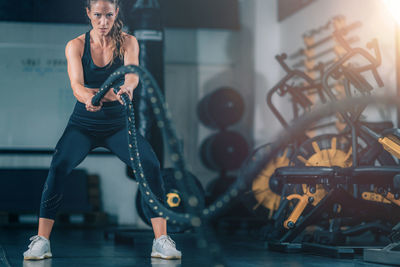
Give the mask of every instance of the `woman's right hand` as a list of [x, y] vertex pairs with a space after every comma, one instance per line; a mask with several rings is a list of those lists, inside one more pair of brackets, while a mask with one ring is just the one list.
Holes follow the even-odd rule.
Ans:
[[100, 110], [102, 106], [103, 101], [101, 99], [99, 106], [96, 106], [92, 105], [92, 98], [95, 96], [93, 95], [89, 97], [85, 102], [86, 107], [87, 111], [92, 112], [96, 112]]

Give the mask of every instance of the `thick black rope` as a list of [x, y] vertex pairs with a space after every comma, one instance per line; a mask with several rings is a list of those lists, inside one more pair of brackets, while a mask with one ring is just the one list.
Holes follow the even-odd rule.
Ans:
[[[186, 175], [185, 162], [181, 146], [171, 120], [171, 115], [167, 108], [164, 98], [155, 80], [147, 70], [141, 67], [134, 65], [127, 65], [119, 68], [104, 82], [99, 91], [92, 99], [92, 105], [99, 105], [101, 99], [118, 81], [121, 76], [129, 73], [133, 73], [138, 75], [142, 81], [143, 89], [147, 91], [151, 105], [157, 121], [157, 125], [163, 133], [170, 151], [171, 159], [176, 170], [174, 176], [183, 199], [188, 200], [185, 206], [186, 213], [178, 213], [166, 208], [162, 202], [157, 198], [149, 187], [143, 171], [137, 146], [134, 111], [132, 103], [127, 95], [122, 95], [123, 101], [127, 107], [128, 133], [129, 150], [132, 169], [140, 190], [146, 202], [154, 212], [163, 217], [171, 223], [185, 225], [189, 224], [194, 227], [198, 227], [202, 224], [202, 220], [211, 218], [219, 212], [223, 210], [232, 199], [238, 196], [240, 189], [244, 189], [244, 184], [239, 178], [237, 183], [225, 194], [217, 199], [214, 203], [205, 208], [199, 206], [199, 201], [196, 196], [201, 194], [196, 194], [198, 189], [192, 179], [182, 179], [190, 176]], [[115, 94], [119, 91], [119, 87], [114, 87]]]
[[225, 204], [229, 203], [232, 197], [236, 197], [239, 193], [237, 189], [230, 191], [230, 195], [226, 195], [207, 208], [200, 206], [200, 202], [197, 198], [200, 194], [194, 180], [190, 179], [186, 172], [185, 163], [182, 150], [171, 120], [171, 115], [168, 110], [162, 94], [155, 80], [148, 71], [138, 66], [130, 65], [121, 67], [117, 70], [104, 82], [99, 91], [92, 99], [92, 105], [99, 105], [101, 98], [113, 87], [116, 94], [120, 89], [117, 84], [121, 76], [130, 73], [138, 74], [142, 82], [143, 90], [147, 90], [148, 96], [157, 121], [157, 125], [161, 130], [166, 140], [170, 151], [171, 159], [176, 170], [174, 175], [183, 200], [188, 200], [184, 204], [185, 211], [190, 211], [182, 214], [174, 212], [165, 207], [162, 200], [157, 198], [149, 187], [141, 165], [140, 155], [137, 146], [136, 130], [135, 125], [134, 109], [131, 101], [127, 95], [123, 94], [122, 99], [127, 108], [128, 138], [131, 166], [140, 190], [145, 201], [156, 214], [174, 224], [188, 225], [189, 224], [194, 227], [199, 236], [197, 243], [198, 247], [205, 249], [211, 254], [211, 258], [217, 266], [224, 266], [221, 252], [217, 242], [213, 236], [206, 220], [221, 210]]

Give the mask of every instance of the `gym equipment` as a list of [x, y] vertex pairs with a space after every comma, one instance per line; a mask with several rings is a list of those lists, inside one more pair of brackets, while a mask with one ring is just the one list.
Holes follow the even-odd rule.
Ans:
[[364, 261], [377, 263], [384, 264], [396, 265], [400, 265], [400, 222], [392, 229], [390, 236], [392, 243], [388, 245], [382, 249], [372, 249], [370, 248], [365, 250], [363, 256]]
[[271, 144], [266, 144], [260, 146], [253, 151], [248, 158], [248, 160], [241, 167], [246, 170], [245, 176], [255, 176], [255, 178], [251, 181], [242, 198], [244, 203], [250, 212], [261, 218], [265, 218], [267, 214], [269, 219], [271, 219], [274, 212], [278, 209], [281, 199], [281, 188], [270, 182], [270, 179], [275, 170], [280, 167], [289, 166], [291, 156], [292, 158], [293, 150], [291, 146], [290, 146], [279, 152], [276, 157], [266, 164], [262, 171], [257, 173], [252, 173], [255, 163], [270, 153], [271, 148]]
[[238, 92], [233, 89], [229, 87], [222, 87], [212, 92], [207, 95], [198, 103], [197, 110], [197, 114], [201, 122], [206, 126], [212, 129], [223, 129], [238, 122], [242, 117], [244, 112], [245, 106], [243, 98]]
[[[341, 29], [344, 35], [347, 35], [349, 32], [362, 26], [361, 22], [355, 22]], [[333, 39], [333, 36], [331, 35], [328, 36], [316, 42], [311, 45], [307, 46], [307, 49], [312, 49], [329, 41]], [[334, 19], [336, 19], [335, 17]]]
[[[273, 102], [273, 96], [276, 94], [281, 97], [289, 94], [292, 100], [293, 119], [297, 119], [300, 115], [310, 111], [311, 107], [313, 104], [307, 96], [310, 92], [317, 93], [322, 103], [326, 102], [326, 98], [323, 93], [323, 89], [321, 84], [316, 82], [312, 79], [306, 74], [300, 70], [292, 69], [285, 63], [287, 57], [286, 53], [281, 55], [277, 55], [276, 59], [279, 63], [286, 73], [286, 76], [279, 81], [273, 88], [269, 90], [266, 101], [268, 106], [284, 128], [287, 128], [289, 124], [282, 114], [279, 111], [276, 106]], [[307, 85], [296, 86], [289, 83], [295, 77], [300, 79]]]
[[[313, 49], [328, 42], [333, 39], [333, 35], [328, 35], [327, 37], [323, 38], [316, 42], [306, 44], [306, 48], [304, 49], [300, 49], [296, 52], [290, 55], [289, 57], [290, 59], [294, 59], [301, 56], [307, 56], [307, 50]], [[333, 21], [342, 19], [342, 17], [335, 17], [326, 24], [327, 27], [322, 27], [316, 31], [311, 30], [309, 33], [304, 34], [303, 38], [312, 38], [315, 33], [320, 33], [321, 31], [329, 29]], [[349, 25], [348, 25], [343, 28], [344, 32], [346, 35], [350, 32], [362, 26], [361, 22], [355, 22]], [[351, 43], [358, 41], [358, 37], [349, 37], [347, 41]], [[330, 48], [325, 51], [327, 51], [331, 52], [334, 48]], [[307, 58], [310, 59], [314, 59], [318, 56], [313, 57], [315, 58]], [[295, 65], [292, 66], [295, 67]]]
[[[304, 55], [306, 58], [306, 60], [315, 60], [326, 55], [335, 51], [335, 48], [336, 46], [325, 49], [314, 55], [307, 54], [306, 51], [308, 50], [301, 49], [296, 56], [300, 55]], [[347, 43], [351, 44], [357, 42], [361, 40], [356, 36], [353, 36], [346, 39]], [[302, 60], [297, 63], [293, 64], [292, 68], [302, 67], [303, 64], [304, 66], [304, 60]], [[291, 55], [290, 57], [289, 55], [289, 59], [293, 59], [295, 55]]]
[[[390, 225], [399, 220], [398, 209], [395, 204], [389, 204], [373, 201], [366, 201], [360, 197], [361, 191], [355, 198], [351, 193], [352, 185], [357, 185], [362, 189], [364, 185], [371, 187], [371, 183], [377, 188], [386, 188], [391, 187], [394, 192], [393, 179], [399, 175], [400, 171], [399, 166], [364, 166], [343, 168], [337, 167], [285, 167], [277, 169], [271, 180], [275, 180], [281, 188], [296, 184], [301, 185], [306, 184], [311, 186], [320, 185], [329, 190], [327, 195], [314, 207], [309, 201], [299, 221], [293, 225], [289, 226], [289, 230], [283, 229], [282, 224], [288, 217], [300, 204], [288, 210], [290, 202], [286, 199], [282, 202], [278, 210], [274, 215], [275, 227], [271, 231], [281, 233], [278, 235], [270, 234], [269, 249], [289, 252], [313, 249], [313, 251], [332, 256], [343, 257], [351, 257], [363, 251], [364, 247], [343, 247], [345, 237], [359, 235], [367, 231], [371, 231], [377, 235], [384, 235], [390, 233]], [[372, 104], [376, 102], [366, 97], [367, 101], [360, 99], [348, 99], [329, 104], [324, 108], [318, 109], [302, 118], [281, 137], [271, 149], [270, 157], [274, 157], [279, 150], [288, 145], [290, 140], [294, 140], [305, 131], [304, 125], [309, 125], [320, 118], [333, 114], [338, 111], [351, 110], [354, 106]], [[301, 235], [309, 225], [316, 225], [322, 229], [330, 229], [322, 231], [314, 231], [313, 236]], [[398, 105], [398, 100], [385, 100], [385, 103], [390, 103]], [[281, 208], [283, 209], [283, 219], [277, 218]], [[301, 193], [301, 197], [309, 199], [313, 196]]]
[[[339, 59], [328, 66], [320, 64], [318, 68], [322, 77], [318, 80], [299, 70], [293, 70], [284, 62], [286, 58], [285, 54], [276, 57], [287, 75], [267, 93], [267, 104], [284, 128], [289, 139], [281, 138], [272, 144], [268, 156], [262, 156], [247, 170], [240, 173], [253, 177], [252, 184], [256, 182], [273, 159], [278, 157], [289, 144], [293, 151], [287, 161], [265, 178], [260, 187], [266, 192], [271, 189], [270, 199], [280, 197], [279, 206], [272, 209], [264, 209], [264, 216], [271, 218], [271, 222], [263, 228], [271, 234], [263, 234], [269, 241], [270, 249], [290, 252], [304, 250], [312, 250], [338, 257], [351, 257], [363, 250], [362, 246], [349, 248], [344, 246], [347, 238], [369, 231], [377, 237], [387, 235], [392, 227], [399, 219], [399, 191], [394, 188], [393, 180], [400, 172], [397, 161], [394, 157], [400, 156], [400, 133], [391, 122], [372, 123], [364, 121], [363, 112], [372, 101], [346, 100], [336, 101], [344, 97], [351, 98], [357, 95], [368, 96], [374, 88], [363, 75], [367, 72], [371, 73], [379, 87], [384, 86], [376, 68], [382, 63], [376, 39], [367, 45], [374, 55], [362, 48], [352, 48], [343, 36], [348, 33], [346, 29], [338, 29], [329, 39], [335, 38], [343, 48]], [[293, 118], [296, 126], [292, 127], [273, 103], [273, 97], [276, 93], [279, 97], [290, 96], [293, 103]], [[325, 103], [329, 112], [307, 114], [313, 109], [316, 102], [312, 95], [318, 96], [320, 102]], [[326, 122], [326, 115], [336, 115], [338, 122]], [[362, 65], [351, 62], [356, 57], [361, 57], [367, 62]], [[326, 134], [330, 129], [336, 129], [337, 133]], [[296, 127], [303, 124], [302, 130], [298, 131]], [[314, 136], [323, 129], [324, 134]], [[306, 120], [308, 128], [306, 132], [304, 125]], [[256, 202], [262, 207], [263, 201]], [[310, 230], [309, 226], [314, 226], [314, 230]], [[338, 128], [339, 121], [342, 126]]]
[[[389, 237], [392, 243], [388, 245], [382, 249], [365, 249], [363, 257], [364, 261], [372, 262], [376, 263], [385, 264], [396, 265], [400, 265], [400, 223], [393, 227], [392, 231]], [[400, 189], [400, 175], [395, 175], [393, 182], [393, 187], [398, 190]], [[395, 204], [399, 205], [398, 203]]]
[[[305, 73], [299, 70], [291, 69], [285, 62], [287, 55], [283, 54], [275, 57], [286, 73], [285, 77], [283, 78], [268, 92], [266, 100], [268, 106], [281, 124], [286, 129], [288, 129], [289, 123], [280, 112], [274, 103], [274, 95], [281, 97], [288, 95], [290, 96], [293, 104], [292, 109], [293, 115], [291, 120], [295, 121], [302, 115], [309, 112], [314, 104], [309, 98], [310, 95], [316, 94], [319, 98], [320, 102], [325, 103], [327, 99], [323, 91], [322, 85], [320, 81], [316, 81], [312, 79]], [[305, 133], [301, 136], [297, 136], [297, 139], [291, 145], [291, 153], [285, 163], [278, 166], [270, 166], [268, 177], [274, 172], [277, 167], [288, 166], [294, 151], [296, 151], [298, 145], [308, 139], [308, 134]], [[322, 123], [318, 125], [314, 125], [312, 128], [313, 131], [335, 125], [331, 122], [329, 123]], [[321, 73], [323, 73], [323, 65], [319, 66]], [[292, 83], [293, 79], [298, 79], [297, 84]], [[283, 190], [283, 188], [277, 188], [277, 190]], [[271, 212], [268, 216], [272, 218]], [[281, 192], [277, 192], [278, 195], [281, 195]], [[271, 180], [269, 180], [269, 185], [271, 184]], [[275, 207], [273, 211], [278, 210]], [[281, 214], [276, 216], [281, 217]]]
[[243, 136], [238, 133], [234, 131], [228, 131], [224, 130], [214, 134], [205, 139], [202, 144], [200, 150], [201, 159], [204, 165], [208, 168], [212, 170], [220, 171], [225, 172], [225, 171], [234, 170], [239, 168], [246, 157], [248, 153], [248, 146], [246, 141]]
[[[226, 172], [237, 170], [246, 158], [248, 153], [248, 145], [246, 139], [239, 133], [226, 128], [238, 122], [243, 116], [245, 106], [244, 101], [241, 95], [233, 89], [229, 87], [221, 87], [205, 96], [197, 105], [197, 114], [200, 120], [206, 127], [218, 130], [218, 132], [211, 135], [202, 142], [200, 149], [200, 159], [206, 168], [219, 172], [219, 177], [208, 184], [207, 188], [207, 203], [211, 203], [215, 201], [217, 205], [222, 205], [220, 196], [225, 196], [234, 183], [237, 177], [228, 176]], [[242, 213], [231, 211], [243, 210], [240, 202], [233, 204], [231, 203], [230, 209], [213, 218], [214, 223], [222, 217], [237, 218], [241, 218]], [[249, 215], [245, 213], [244, 217]]]
[[[176, 183], [174, 176], [175, 169], [171, 168], [167, 168], [162, 170], [164, 185], [165, 193], [166, 191], [165, 200], [166, 206], [173, 211], [178, 212], [184, 212], [183, 204], [189, 201], [184, 201]], [[147, 224], [151, 226], [150, 218], [151, 216], [151, 211], [142, 197], [140, 190], [138, 190], [136, 197], [136, 208], [141, 219]], [[188, 172], [186, 179], [192, 179], [195, 183], [199, 190], [198, 191], [202, 194], [197, 196], [200, 202], [200, 207], [203, 208], [205, 207], [205, 198], [204, 191], [199, 181], [192, 173]], [[180, 233], [192, 228], [190, 225], [179, 225], [167, 223], [167, 228], [168, 232], [173, 233]]]

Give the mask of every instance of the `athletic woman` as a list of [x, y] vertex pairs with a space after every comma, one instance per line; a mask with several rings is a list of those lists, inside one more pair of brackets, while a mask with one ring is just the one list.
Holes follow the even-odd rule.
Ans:
[[[57, 212], [63, 197], [63, 189], [66, 177], [76, 166], [80, 164], [91, 150], [97, 147], [105, 147], [115, 154], [124, 162], [129, 165], [130, 160], [127, 135], [126, 108], [123, 104], [121, 94], [127, 94], [132, 101], [133, 91], [137, 86], [139, 80], [136, 74], [128, 74], [120, 80], [120, 91], [116, 95], [111, 88], [102, 100], [99, 106], [92, 106], [92, 99], [108, 76], [122, 65], [139, 64], [138, 60], [139, 48], [136, 38], [122, 31], [122, 22], [118, 17], [119, 9], [118, 0], [86, 0], [86, 11], [92, 27], [90, 31], [68, 42], [65, 51], [68, 64], [68, 73], [73, 93], [77, 100], [74, 110], [64, 131], [56, 146], [47, 178], [43, 189], [40, 207], [38, 233], [30, 238], [29, 249], [23, 253], [25, 260], [48, 258], [52, 257], [49, 238]], [[138, 147], [145, 175], [152, 190], [159, 199], [163, 201], [164, 191], [160, 165], [155, 154], [147, 141], [138, 134]], [[167, 235], [166, 222], [165, 218], [154, 216], [151, 221], [155, 237], [152, 248], [151, 257], [155, 257], [167, 259], [181, 258], [181, 252], [176, 249], [174, 241]]]

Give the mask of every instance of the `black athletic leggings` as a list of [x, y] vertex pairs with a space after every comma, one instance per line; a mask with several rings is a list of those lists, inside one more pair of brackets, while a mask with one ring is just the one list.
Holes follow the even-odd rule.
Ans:
[[[130, 165], [130, 159], [128, 147], [126, 112], [125, 107], [117, 101], [103, 103], [101, 110], [97, 112], [91, 112], [87, 111], [83, 103], [77, 102], [68, 124], [56, 146], [49, 171], [48, 176], [43, 189], [40, 208], [40, 218], [55, 219], [59, 207], [60, 207], [63, 196], [63, 190], [66, 178], [75, 167], [81, 163], [91, 150], [97, 147], [104, 147], [108, 149], [128, 165]], [[160, 164], [152, 148], [145, 138], [137, 133], [137, 142], [144, 173], [151, 189], [160, 201], [164, 202], [164, 186], [160, 168]], [[152, 218], [159, 217], [148, 208]]]

